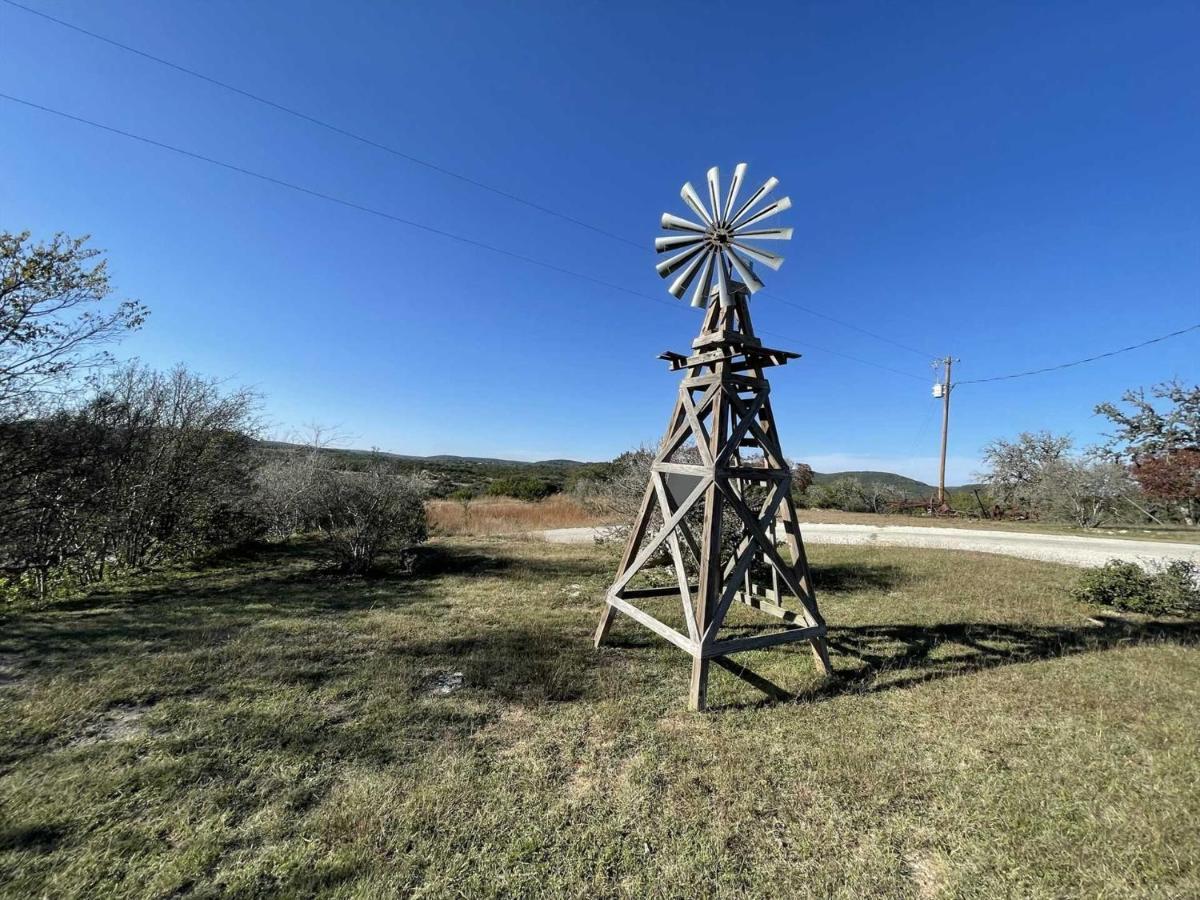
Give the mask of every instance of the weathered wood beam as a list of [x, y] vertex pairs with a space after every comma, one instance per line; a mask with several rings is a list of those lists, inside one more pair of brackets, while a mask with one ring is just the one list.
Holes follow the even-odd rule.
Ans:
[[607, 599], [607, 603], [687, 652], [694, 655], [698, 653], [698, 645], [689, 638], [623, 599], [610, 595]]
[[[627, 600], [678, 596], [680, 591], [678, 586], [663, 586], [661, 587], [639, 588], [624, 588], [619, 593], [620, 598]], [[698, 589], [696, 585], [689, 585], [689, 590], [694, 591]]]
[[825, 626], [819, 625], [790, 629], [785, 631], [719, 641], [707, 645], [702, 648], [702, 655], [709, 658], [773, 646], [779, 644], [815, 638], [824, 637], [826, 630]]

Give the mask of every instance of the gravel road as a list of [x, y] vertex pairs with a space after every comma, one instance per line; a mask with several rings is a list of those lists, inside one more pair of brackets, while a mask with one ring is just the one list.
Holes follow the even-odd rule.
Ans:
[[[1096, 566], [1112, 559], [1135, 561], [1147, 568], [1154, 563], [1180, 559], [1200, 563], [1200, 544], [1114, 539], [1109, 538], [934, 527], [801, 523], [804, 540], [812, 544], [831, 544], [897, 546], [982, 552], [1020, 557], [1077, 566]], [[548, 530], [542, 533], [546, 540], [555, 543], [588, 543], [595, 539], [596, 529], [585, 527]]]

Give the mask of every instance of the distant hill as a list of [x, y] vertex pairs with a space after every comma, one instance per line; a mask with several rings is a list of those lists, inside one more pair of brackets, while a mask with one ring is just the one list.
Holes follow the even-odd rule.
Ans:
[[[541, 461], [524, 461], [442, 454], [427, 456], [420, 456], [381, 451], [341, 448], [328, 448], [326, 452], [352, 457], [370, 458], [375, 453], [388, 459], [405, 460], [430, 464], [464, 465], [489, 467], [496, 466], [507, 468], [536, 467], [543, 466], [565, 468], [573, 468], [591, 464], [586, 462], [567, 459], [556, 459]], [[267, 449], [288, 450], [300, 449], [302, 445], [288, 442], [264, 440], [259, 442], [260, 446]]]
[[[398, 471], [415, 474], [422, 472], [436, 476], [449, 491], [457, 487], [484, 488], [493, 479], [517, 475], [526, 475], [542, 479], [560, 489], [566, 486], [572, 474], [585, 467], [605, 465], [568, 459], [555, 459], [536, 461], [523, 461], [445, 454], [418, 456], [379, 451]], [[888, 485], [910, 498], [927, 498], [937, 491], [934, 486], [896, 473], [877, 471], [844, 471], [831, 473], [814, 473], [814, 483], [821, 484], [847, 477], [855, 478], [865, 483], [878, 483]], [[325, 452], [336, 457], [341, 465], [349, 469], [362, 468], [371, 457], [373, 451], [354, 449], [328, 448]], [[298, 449], [301, 445], [276, 441], [260, 441], [260, 447], [269, 452], [283, 452]], [[954, 491], [969, 490], [972, 486], [947, 488]]]
[[907, 497], [914, 498], [926, 498], [936, 492], [936, 487], [908, 477], [889, 472], [877, 471], [845, 471], [833, 473], [814, 473], [814, 484], [821, 484], [831, 482], [841, 478], [854, 478], [864, 483], [876, 483], [886, 485], [899, 491]]
[[[570, 474], [592, 464], [574, 460], [558, 459], [533, 462], [443, 454], [424, 457], [379, 451], [378, 456], [383, 458], [394, 471], [404, 474], [422, 474], [433, 482], [435, 494], [444, 496], [459, 487], [482, 492], [494, 479], [523, 475], [539, 479], [560, 490], [566, 487]], [[334, 459], [336, 467], [348, 470], [360, 470], [368, 464], [374, 451], [356, 449], [328, 448], [321, 451]], [[300, 449], [302, 445], [277, 441], [260, 441], [259, 446], [267, 453], [284, 453]]]

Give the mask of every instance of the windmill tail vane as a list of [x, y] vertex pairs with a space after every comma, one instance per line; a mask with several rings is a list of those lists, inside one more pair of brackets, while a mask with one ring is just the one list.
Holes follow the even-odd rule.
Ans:
[[700, 221], [694, 221], [669, 213], [662, 214], [662, 229], [679, 233], [658, 237], [655, 242], [656, 252], [670, 255], [655, 266], [661, 278], [675, 277], [667, 290], [679, 300], [691, 289], [691, 306], [705, 308], [715, 280], [720, 306], [728, 309], [734, 302], [730, 285], [736, 275], [752, 294], [764, 286], [752, 269], [755, 261], [776, 271], [783, 264], [783, 257], [754, 246], [754, 242], [791, 239], [793, 231], [790, 227], [760, 228], [759, 224], [792, 206], [789, 196], [760, 206], [778, 185], [778, 179], [771, 177], [738, 205], [748, 166], [741, 162], [735, 167], [727, 193], [722, 192], [719, 168], [713, 167], [707, 171], [707, 202], [690, 182], [683, 184], [680, 197]]

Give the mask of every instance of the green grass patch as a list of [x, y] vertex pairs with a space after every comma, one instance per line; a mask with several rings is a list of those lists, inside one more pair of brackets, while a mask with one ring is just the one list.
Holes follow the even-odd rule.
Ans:
[[[615, 550], [465, 537], [436, 541], [416, 576], [347, 579], [326, 575], [303, 548], [280, 547], [211, 567], [108, 589], [42, 610], [11, 610], [0, 623], [0, 891], [9, 896], [564, 896], [1194, 896], [1199, 893], [1200, 671], [1196, 626], [1177, 620], [1105, 617], [1069, 598], [1076, 570], [996, 556], [885, 548], [816, 546], [810, 550], [839, 680], [822, 681], [805, 647], [783, 647], [733, 657], [794, 698], [775, 703], [723, 670], [713, 669], [707, 715], [686, 712], [688, 657], [622, 616], [609, 646], [595, 652], [589, 642], [615, 562]], [[730, 622], [737, 634], [769, 626], [742, 610]]]

